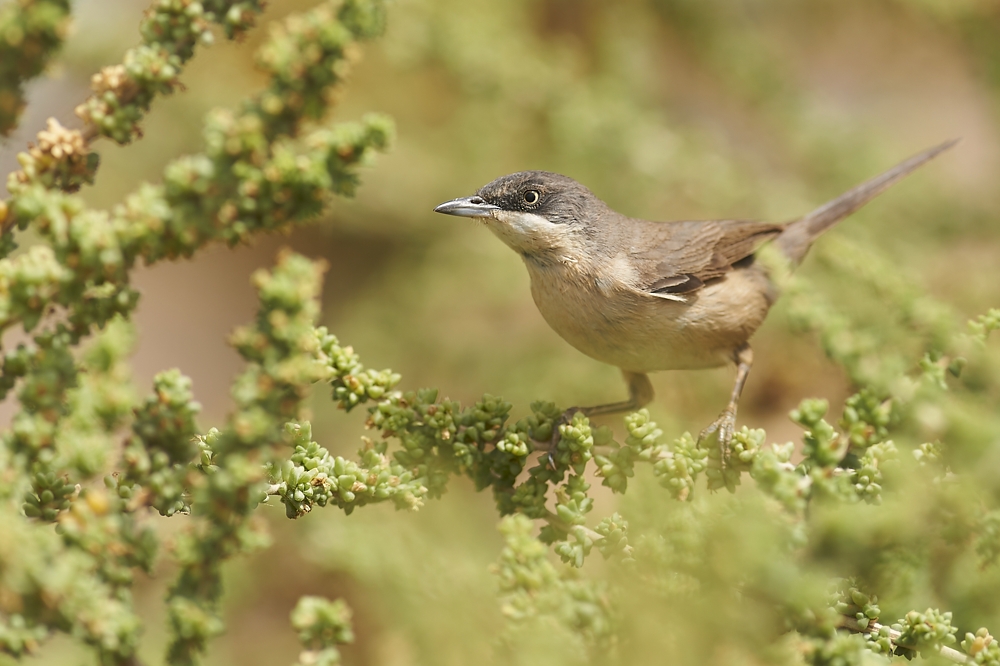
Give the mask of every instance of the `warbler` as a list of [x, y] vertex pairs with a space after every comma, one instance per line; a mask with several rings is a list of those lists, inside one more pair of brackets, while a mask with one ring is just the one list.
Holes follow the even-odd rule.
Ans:
[[701, 432], [701, 440], [714, 434], [726, 450], [735, 430], [737, 406], [754, 359], [749, 341], [778, 297], [778, 290], [754, 255], [764, 243], [772, 242], [793, 267], [799, 264], [816, 238], [925, 162], [954, 145], [957, 138], [922, 152], [791, 222], [779, 223], [745, 220], [647, 221], [617, 213], [582, 184], [569, 177], [545, 171], [524, 171], [503, 176], [482, 187], [476, 194], [437, 205], [436, 212], [478, 219], [522, 258], [529, 273], [533, 299], [544, 319], [563, 339], [588, 356], [621, 369], [630, 394], [626, 401], [565, 410], [563, 422], [577, 412], [590, 416], [637, 410], [655, 397], [648, 373], [666, 370], [712, 368], [735, 363], [736, 376], [730, 400], [717, 419]]

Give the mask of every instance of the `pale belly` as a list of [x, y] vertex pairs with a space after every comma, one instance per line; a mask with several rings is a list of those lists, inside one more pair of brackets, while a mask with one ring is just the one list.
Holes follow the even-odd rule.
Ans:
[[537, 306], [547, 323], [562, 337], [580, 351], [597, 360], [634, 372], [650, 372], [663, 370], [710, 368], [732, 363], [735, 351], [747, 341], [763, 320], [770, 305], [767, 295], [768, 284], [765, 276], [755, 268], [734, 270], [723, 279], [713, 283], [690, 295], [687, 302], [677, 302], [626, 289], [602, 289], [595, 285], [558, 276], [548, 271], [530, 270], [532, 281], [532, 294]]

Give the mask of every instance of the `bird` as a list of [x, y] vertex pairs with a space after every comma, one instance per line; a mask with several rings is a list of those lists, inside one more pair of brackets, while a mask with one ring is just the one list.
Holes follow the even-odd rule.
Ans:
[[475, 194], [438, 204], [434, 212], [478, 220], [522, 258], [529, 274], [532, 298], [547, 324], [573, 347], [592, 358], [620, 368], [628, 390], [627, 401], [566, 409], [558, 423], [568, 423], [576, 412], [588, 417], [635, 411], [652, 402], [655, 394], [648, 373], [681, 369], [702, 369], [736, 365], [735, 381], [726, 408], [700, 433], [699, 442], [715, 436], [725, 456], [735, 432], [738, 403], [754, 361], [750, 340], [779, 295], [777, 287], [756, 255], [764, 244], [771, 243], [792, 269], [801, 263], [816, 238], [924, 163], [958, 143], [956, 138], [919, 153], [797, 219], [783, 223], [748, 220], [711, 220], [649, 221], [617, 213], [582, 184], [565, 175], [546, 171], [523, 171], [502, 176], [481, 187]]

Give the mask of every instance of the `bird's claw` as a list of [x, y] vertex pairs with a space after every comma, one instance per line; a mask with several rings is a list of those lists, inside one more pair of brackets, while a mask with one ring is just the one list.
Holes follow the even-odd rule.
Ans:
[[701, 432], [698, 439], [698, 444], [708, 439], [714, 434], [716, 436], [720, 452], [720, 456], [724, 466], [728, 462], [730, 447], [736, 428], [736, 413], [734, 409], [728, 408], [720, 414], [718, 418]]

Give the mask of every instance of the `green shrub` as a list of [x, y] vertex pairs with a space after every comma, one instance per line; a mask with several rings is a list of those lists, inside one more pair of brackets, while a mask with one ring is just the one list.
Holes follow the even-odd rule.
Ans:
[[[202, 152], [171, 162], [158, 185], [145, 184], [108, 211], [90, 208], [77, 190], [93, 181], [100, 166], [91, 145], [102, 136], [124, 145], [140, 136], [139, 124], [156, 97], [177, 90], [186, 61], [221, 28], [229, 38], [246, 34], [261, 11], [263, 2], [156, 0], [140, 26], [142, 44], [93, 78], [93, 95], [77, 109], [85, 128], [73, 131], [51, 120], [8, 181], [9, 198], [1, 204], [0, 331], [23, 328], [26, 341], [3, 351], [2, 392], [15, 394], [18, 408], [0, 446], [0, 660], [45, 652], [45, 643], [58, 632], [92, 648], [101, 664], [136, 664], [143, 624], [132, 591], [140, 572], [172, 575], [162, 618], [168, 633], [166, 664], [196, 664], [223, 627], [224, 565], [270, 545], [262, 508], [280, 502], [288, 519], [385, 502], [409, 512], [439, 498], [463, 476], [493, 496], [503, 542], [490, 569], [497, 603], [462, 625], [430, 629], [445, 599], [456, 599], [475, 576], [439, 533], [435, 552], [394, 548], [387, 532], [406, 538], [398, 520], [361, 537], [341, 515], [337, 533], [308, 540], [306, 559], [338, 559], [372, 590], [390, 590], [392, 617], [462, 645], [431, 644], [416, 660], [439, 664], [479, 658], [504, 663], [764, 663], [861, 665], [914, 657], [1000, 665], [1000, 646], [981, 625], [1000, 622], [995, 564], [1000, 552], [1000, 485], [992, 468], [1000, 430], [996, 355], [988, 337], [1000, 326], [1000, 310], [991, 310], [962, 329], [952, 309], [924, 293], [878, 253], [832, 237], [822, 259], [892, 307], [898, 330], [893, 344], [808, 277], [782, 278], [788, 318], [795, 330], [811, 332], [857, 388], [832, 417], [827, 400], [804, 399], [790, 417], [802, 430], [802, 443], [770, 443], [764, 429], [738, 431], [728, 462], [684, 433], [667, 434], [645, 410], [626, 416], [624, 438], [581, 417], [558, 426], [559, 408], [539, 401], [519, 420], [511, 403], [489, 394], [467, 407], [431, 389], [415, 389], [397, 372], [366, 368], [357, 353], [319, 323], [323, 264], [285, 250], [273, 268], [254, 273], [259, 313], [229, 339], [246, 364], [232, 386], [234, 410], [218, 427], [202, 427], [190, 380], [176, 369], [157, 374], [150, 395], [139, 399], [127, 381], [138, 293], [129, 282], [135, 267], [194, 254], [214, 241], [232, 245], [315, 218], [333, 195], [353, 195], [360, 167], [390, 144], [393, 124], [383, 115], [333, 125], [324, 118], [361, 42], [383, 32], [385, 7], [377, 0], [326, 2], [287, 18], [257, 51], [265, 86], [237, 107], [213, 111], [204, 124]], [[65, 3], [23, 0], [0, 9], [0, 133], [12, 129], [22, 106], [24, 81], [38, 74], [61, 40], [68, 13]], [[311, 595], [301, 598], [290, 619], [304, 647], [299, 664], [336, 664], [354, 635], [347, 604]], [[318, 442], [304, 404], [316, 384], [330, 387], [333, 404], [374, 431], [354, 457]], [[534, 114], [536, 102], [583, 136], [588, 93], [583, 86], [566, 99], [518, 101]], [[696, 34], [709, 24], [692, 3], [653, 3], [654, 10]], [[443, 579], [419, 580], [416, 567], [425, 558], [455, 557]], [[517, 81], [484, 65], [477, 83], [490, 95]], [[764, 69], [747, 60], [745, 73], [769, 96]], [[598, 127], [595, 133], [616, 147], [623, 138]], [[554, 82], [554, 71], [539, 69], [535, 83]], [[567, 159], [583, 147], [572, 141], [560, 154]], [[557, 434], [552, 455], [539, 450]], [[611, 512], [609, 492], [623, 496]], [[444, 532], [464, 529], [453, 519]]]

